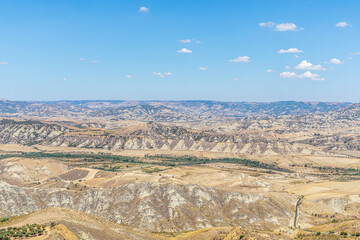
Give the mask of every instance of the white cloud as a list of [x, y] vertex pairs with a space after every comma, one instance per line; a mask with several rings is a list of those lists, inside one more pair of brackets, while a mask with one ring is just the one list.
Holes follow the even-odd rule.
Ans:
[[237, 78], [232, 79], [235, 81], [236, 81], [240, 80]]
[[143, 6], [139, 8], [139, 12], [149, 12], [149, 8], [148, 8], [144, 6]]
[[178, 40], [182, 43], [191, 43], [191, 40], [189, 39], [186, 39], [182, 40]]
[[296, 58], [301, 58], [296, 54], [293, 56]]
[[234, 59], [229, 60], [229, 62], [239, 63], [240, 62], [249, 62], [250, 58], [251, 57], [245, 56], [240, 56]]
[[339, 27], [343, 27], [341, 28], [346, 27], [351, 27], [353, 26], [348, 23], [344, 21], [340, 22], [339, 22], [334, 26]]
[[177, 51], [179, 53], [192, 53], [192, 51], [186, 48], [183, 48]]
[[289, 66], [285, 66], [285, 68], [289, 70], [290, 69], [292, 68]]
[[285, 78], [295, 78], [302, 79], [307, 78], [316, 81], [322, 81], [326, 79], [319, 76], [319, 74], [314, 74], [309, 71], [307, 71], [301, 74], [298, 74], [294, 72], [282, 72], [280, 73], [280, 77]]
[[266, 72], [271, 73], [273, 73], [275, 71], [271, 69], [267, 69]]
[[267, 27], [271, 28], [275, 26], [276, 24], [273, 22], [263, 22], [258, 25], [262, 27]]
[[317, 65], [313, 65], [312, 63], [308, 62], [305, 60], [303, 60], [300, 64], [293, 68], [296, 68], [294, 69], [305, 70], [318, 70], [325, 71], [326, 69], [319, 64]]
[[199, 67], [199, 70], [205, 71], [209, 69], [207, 66], [205, 67]]
[[86, 61], [86, 59], [84, 58], [80, 58], [80, 61]]
[[99, 61], [97, 60], [91, 60], [91, 63], [99, 63]]
[[5, 61], [2, 61], [1, 63], [0, 61], [0, 65], [7, 65], [9, 63]]
[[360, 52], [351, 52], [353, 53], [349, 53], [352, 55], [360, 55]]
[[296, 48], [290, 48], [288, 49], [280, 49], [277, 53], [281, 54], [286, 53], [303, 53], [303, 50], [300, 50]]
[[296, 78], [298, 75], [294, 72], [281, 72], [280, 75], [282, 78]]
[[153, 72], [153, 74], [158, 76], [162, 78], [165, 78], [163, 77], [173, 75], [171, 72], [163, 72], [165, 73], [157, 72]]
[[320, 79], [319, 74], [314, 74], [309, 71], [307, 71], [304, 73], [299, 75], [301, 79], [302, 78], [310, 78], [312, 80], [321, 81], [325, 80], [325, 78], [321, 78]]
[[63, 78], [63, 81], [67, 81], [67, 78]]
[[264, 27], [272, 28], [276, 31], [294, 31], [303, 30], [303, 28], [299, 28], [296, 24], [292, 23], [283, 23], [277, 24], [273, 22], [263, 22], [259, 24], [259, 26]]
[[329, 62], [329, 63], [336, 64], [343, 64], [344, 62], [336, 58], [332, 58]]
[[324, 78], [320, 78], [319, 75], [320, 74], [314, 74], [309, 71], [307, 71], [302, 74], [298, 74], [294, 72], [284, 72], [280, 73], [280, 76], [284, 78], [297, 78], [301, 79], [308, 78], [312, 80], [315, 80], [320, 81], [325, 80]]
[[296, 31], [300, 30], [297, 26], [296, 24], [292, 23], [280, 23], [282, 24], [277, 24], [275, 28], [277, 32], [278, 31]]
[[134, 77], [131, 75], [126, 75], [125, 77], [128, 79], [132, 79]]

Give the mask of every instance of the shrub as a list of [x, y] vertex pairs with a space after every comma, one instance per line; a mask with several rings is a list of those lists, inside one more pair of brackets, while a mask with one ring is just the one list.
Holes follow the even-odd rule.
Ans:
[[1, 222], [5, 222], [9, 220], [9, 219], [10, 218], [7, 217], [3, 218], [0, 220]]
[[7, 234], [1, 233], [0, 236], [0, 240], [10, 240], [10, 238]]

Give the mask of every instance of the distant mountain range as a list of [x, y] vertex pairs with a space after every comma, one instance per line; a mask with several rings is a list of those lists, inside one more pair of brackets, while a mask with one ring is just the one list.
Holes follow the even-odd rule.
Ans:
[[[268, 102], [231, 102], [209, 101], [135, 101], [113, 100], [87, 100], [65, 101], [12, 101], [0, 99], [0, 117], [7, 117], [35, 116], [40, 117], [106, 117], [118, 120], [162, 121], [164, 122], [183, 121], [197, 121], [213, 119], [217, 120], [225, 118], [254, 117], [273, 117], [290, 115], [291, 116], [299, 116], [309, 114], [322, 114], [336, 111], [334, 114], [342, 114], [349, 115], [353, 117], [359, 115], [359, 104], [354, 104], [347, 102], [306, 102], [290, 101]], [[351, 114], [347, 113], [347, 109], [351, 110]]]
[[100, 149], [105, 149], [117, 151], [128, 150], [143, 150], [160, 149], [168, 151], [176, 150], [236, 153], [258, 155], [277, 155], [300, 154], [316, 155], [341, 154], [345, 151], [360, 151], [360, 104], [338, 103], [281, 102], [267, 103], [231, 103], [202, 101], [156, 102], [94, 101], [58, 102], [18, 102], [2, 101], [0, 106], [2, 110], [0, 124], [0, 144], [12, 144], [54, 146]]

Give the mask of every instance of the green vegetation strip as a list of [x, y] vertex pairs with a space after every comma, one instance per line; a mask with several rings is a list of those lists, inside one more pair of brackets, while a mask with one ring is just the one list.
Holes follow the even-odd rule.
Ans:
[[[292, 172], [288, 169], [282, 168], [276, 165], [276, 163], [272, 164], [264, 163], [259, 161], [253, 160], [234, 158], [217, 158], [213, 159], [205, 158], [199, 158], [192, 156], [185, 156], [177, 157], [165, 155], [145, 156], [145, 158], [153, 161], [143, 161], [139, 158], [135, 157], [124, 156], [105, 154], [87, 154], [65, 153], [49, 153], [39, 152], [37, 153], [26, 153], [18, 154], [0, 155], [0, 159], [3, 159], [11, 157], [34, 158], [55, 158], [60, 160], [69, 159], [80, 159], [84, 162], [90, 163], [93, 162], [100, 162], [111, 161], [111, 163], [128, 163], [141, 164], [176, 167], [177, 166], [186, 166], [199, 165], [211, 163], [230, 163], [243, 165], [249, 167], [271, 170], [285, 172]], [[110, 167], [111, 171], [116, 171], [118, 168], [111, 168]]]
[[213, 159], [205, 158], [199, 158], [192, 156], [173, 157], [169, 156], [160, 155], [157, 155], [153, 156], [146, 156], [150, 159], [161, 159], [163, 164], [168, 164], [168, 166], [187, 165], [187, 166], [192, 165], [198, 165], [212, 163], [231, 163], [238, 164], [250, 167], [257, 168], [286, 172], [290, 172], [290, 170], [282, 168], [274, 164], [263, 163], [258, 161], [245, 159], [233, 158], [217, 158]]

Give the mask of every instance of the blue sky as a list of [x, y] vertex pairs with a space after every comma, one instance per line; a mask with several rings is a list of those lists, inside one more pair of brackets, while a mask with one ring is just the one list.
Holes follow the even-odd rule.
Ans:
[[208, 1], [198, 0], [75, 0], [0, 0], [0, 96], [12, 100], [106, 99], [169, 100], [271, 101], [286, 100], [321, 101], [343, 101], [360, 102], [360, 0], [315, 0], [291, 1], [247, 0]]

